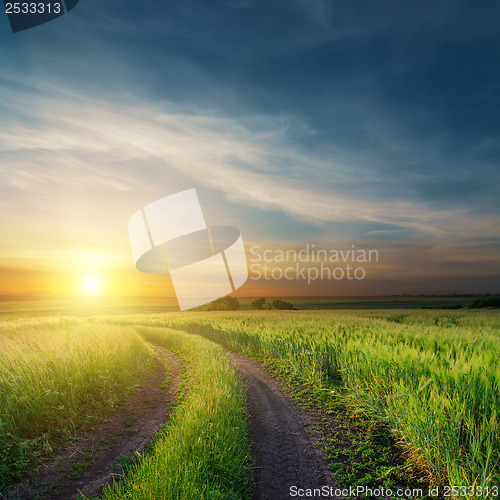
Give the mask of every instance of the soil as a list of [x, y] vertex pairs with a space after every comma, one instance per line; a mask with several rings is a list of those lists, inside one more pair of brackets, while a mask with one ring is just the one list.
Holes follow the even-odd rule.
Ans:
[[[154, 346], [157, 357], [157, 366], [142, 388], [131, 396], [125, 406], [109, 417], [107, 421], [86, 432], [85, 437], [77, 441], [42, 465], [28, 477], [16, 484], [7, 491], [5, 498], [9, 500], [40, 499], [81, 499], [81, 493], [89, 497], [98, 497], [105, 486], [120, 479], [124, 468], [138, 458], [168, 417], [175, 403], [175, 392], [180, 381], [179, 358], [163, 347]], [[163, 384], [166, 374], [164, 358], [168, 359], [170, 371], [168, 388]]]
[[[299, 488], [304, 490], [324, 487], [335, 488], [335, 482], [327, 465], [326, 458], [311, 432], [313, 427], [311, 415], [296, 406], [292, 399], [284, 393], [274, 378], [258, 363], [232, 352], [228, 352], [228, 355], [247, 384], [247, 391], [249, 418], [249, 429], [252, 440], [252, 450], [254, 458], [254, 480], [252, 494], [254, 500], [277, 500], [293, 498], [311, 498], [305, 490], [302, 495], [294, 494]], [[323, 496], [320, 498], [336, 498], [332, 496]], [[297, 490], [291, 490], [294, 485]]]
[[[163, 347], [154, 346], [157, 356], [157, 368], [139, 392], [132, 395], [126, 405], [105, 422], [88, 431], [85, 436], [41, 466], [32, 474], [9, 489], [4, 497], [8, 500], [49, 499], [82, 499], [81, 494], [91, 498], [99, 497], [106, 485], [121, 479], [124, 468], [138, 458], [169, 416], [175, 401], [175, 392], [180, 381], [179, 358]], [[299, 408], [261, 364], [232, 352], [227, 353], [247, 385], [249, 428], [254, 459], [252, 495], [253, 500], [277, 500], [293, 498], [300, 499], [310, 498], [310, 493], [292, 495], [291, 487], [304, 490], [325, 487], [335, 488], [335, 482], [326, 464], [326, 457], [311, 432], [314, 427], [314, 414]], [[162, 385], [165, 379], [164, 357], [170, 362], [170, 376], [168, 388]], [[321, 496], [330, 499], [334, 496]]]

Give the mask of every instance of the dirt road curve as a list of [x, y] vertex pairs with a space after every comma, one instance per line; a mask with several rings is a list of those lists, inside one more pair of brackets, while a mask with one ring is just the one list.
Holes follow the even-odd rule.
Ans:
[[319, 488], [323, 486], [335, 486], [331, 473], [327, 468], [323, 452], [315, 446], [313, 438], [307, 434], [303, 414], [283, 392], [275, 380], [257, 363], [237, 354], [230, 352], [228, 354], [238, 371], [242, 375], [248, 386], [247, 394], [249, 402], [250, 419], [249, 423], [251, 436], [253, 441], [253, 453], [255, 458], [253, 500], [283, 500], [293, 498], [311, 498], [290, 495], [290, 487], [305, 488]]
[[[128, 402], [118, 413], [111, 416], [109, 421], [99, 425], [87, 432], [87, 438], [78, 441], [39, 468], [35, 473], [9, 490], [6, 496], [7, 500], [17, 500], [33, 498], [44, 499], [81, 499], [80, 491], [87, 496], [98, 496], [104, 486], [122, 473], [122, 465], [128, 462], [147, 445], [168, 417], [166, 409], [174, 399], [174, 394], [180, 380], [178, 358], [165, 348], [158, 346], [154, 346], [157, 356], [157, 367], [153, 374], [145, 383], [141, 390], [131, 396]], [[170, 381], [168, 389], [162, 386], [165, 376], [164, 357], [170, 361]]]

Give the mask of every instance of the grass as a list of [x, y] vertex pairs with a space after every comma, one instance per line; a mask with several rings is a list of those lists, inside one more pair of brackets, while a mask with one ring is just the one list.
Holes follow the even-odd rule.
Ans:
[[43, 319], [28, 319], [0, 323], [0, 488], [5, 486], [84, 428], [88, 427], [118, 406], [129, 393], [140, 385], [154, 363], [152, 350], [133, 329], [72, 319], [47, 318]]
[[[396, 442], [414, 469], [422, 472], [430, 485], [484, 488], [500, 485], [500, 313], [492, 310], [402, 310], [261, 312], [147, 314], [76, 319], [19, 319], [0, 323], [0, 481], [9, 482], [63, 441], [113, 409], [143, 379], [153, 357], [147, 341], [172, 349], [187, 361], [188, 371], [183, 371], [177, 399], [181, 400], [150, 451], [133, 464], [125, 480], [106, 491], [104, 498], [240, 499], [248, 497], [249, 449], [245, 423], [245, 398], [239, 379], [217, 343], [263, 361], [291, 386], [301, 404], [316, 404], [327, 416], [336, 415], [338, 426], [322, 439], [335, 468], [338, 480], [348, 484], [387, 485], [412, 479], [407, 464], [391, 460]], [[188, 335], [170, 328], [181, 329], [196, 335]]]
[[153, 328], [140, 328], [140, 332], [148, 341], [165, 346], [188, 360], [189, 382], [187, 393], [167, 424], [155, 441], [154, 449], [137, 464], [133, 465], [122, 483], [115, 484], [103, 493], [103, 500], [131, 498], [135, 500], [159, 498], [190, 500], [216, 499], [239, 500], [249, 497], [250, 444], [247, 438], [244, 389], [234, 369], [220, 347], [202, 338], [167, 329]]
[[[332, 390], [310, 382], [306, 383], [295, 375], [291, 375], [278, 364], [268, 359], [273, 375], [287, 387], [290, 394], [300, 406], [315, 415], [312, 433], [317, 436], [325, 453], [337, 484], [346, 487], [364, 486], [375, 489], [382, 487], [394, 490], [405, 489], [427, 491], [428, 487], [422, 472], [405, 461], [390, 430], [384, 422], [372, 415], [355, 413]], [[407, 498], [424, 499], [428, 497], [420, 493], [414, 496], [407, 495]], [[330, 381], [338, 390], [341, 386], [341, 380]]]
[[264, 360], [288, 376], [331, 392], [355, 412], [380, 421], [395, 435], [413, 464], [426, 471], [428, 481], [433, 484], [483, 488], [500, 484], [500, 429], [498, 421], [500, 410], [500, 317], [497, 311], [400, 311], [353, 312], [336, 311], [312, 313], [301, 312], [209, 313], [127, 317], [126, 321], [139, 321], [152, 325], [167, 325], [203, 335], [228, 347]]

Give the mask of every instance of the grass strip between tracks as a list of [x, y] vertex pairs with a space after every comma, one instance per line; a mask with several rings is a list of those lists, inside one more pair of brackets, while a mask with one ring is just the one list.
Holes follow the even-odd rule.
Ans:
[[164, 346], [188, 360], [189, 386], [185, 397], [155, 441], [154, 450], [130, 469], [129, 473], [122, 482], [114, 484], [103, 493], [103, 500], [131, 498], [135, 500], [161, 498], [189, 500], [214, 499], [243, 499], [249, 497], [250, 471], [250, 446], [246, 428], [245, 391], [235, 370], [219, 346], [201, 337], [163, 328], [137, 327], [147, 341]]

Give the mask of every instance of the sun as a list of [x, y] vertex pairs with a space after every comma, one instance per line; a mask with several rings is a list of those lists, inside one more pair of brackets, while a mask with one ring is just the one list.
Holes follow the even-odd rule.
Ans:
[[85, 280], [85, 286], [88, 292], [89, 291], [96, 291], [99, 287], [100, 284], [98, 280], [93, 278], [92, 278]]
[[80, 276], [79, 287], [80, 285], [80, 293], [84, 295], [89, 299], [93, 300], [100, 296], [106, 287], [106, 283], [103, 277], [100, 273], [93, 273], [89, 272]]

